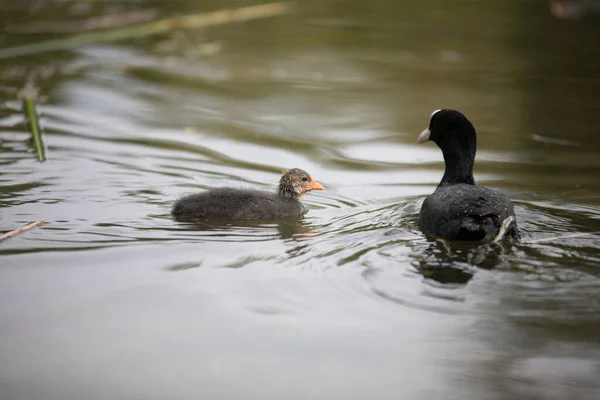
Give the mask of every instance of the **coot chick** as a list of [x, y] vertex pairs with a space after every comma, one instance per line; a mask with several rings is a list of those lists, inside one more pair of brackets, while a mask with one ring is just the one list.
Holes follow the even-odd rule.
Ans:
[[197, 194], [192, 194], [177, 200], [172, 210], [172, 214], [176, 219], [184, 221], [188, 220], [239, 220], [285, 218], [302, 216], [307, 210], [299, 200], [302, 195], [312, 190], [324, 190], [323, 186], [312, 178], [308, 173], [295, 167], [283, 173], [278, 188], [276, 192], [270, 192], [250, 189], [220, 188]]
[[476, 185], [473, 175], [473, 168], [476, 151], [476, 130], [470, 121], [461, 113], [455, 110], [441, 109], [433, 112], [430, 118], [429, 127], [419, 135], [417, 142], [422, 143], [432, 140], [442, 151], [445, 162], [445, 171], [441, 181], [435, 191], [424, 200], [419, 216], [419, 229], [429, 235], [449, 240], [468, 241], [491, 241], [502, 237], [499, 232], [515, 239], [519, 237], [513, 205], [505, 195], [496, 191]]

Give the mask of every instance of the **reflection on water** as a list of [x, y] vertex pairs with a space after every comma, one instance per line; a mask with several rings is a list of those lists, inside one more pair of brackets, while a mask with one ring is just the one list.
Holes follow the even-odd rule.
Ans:
[[[600, 230], [600, 195], [598, 185], [600, 139], [591, 127], [597, 126], [598, 60], [594, 58], [598, 28], [593, 19], [567, 22], [554, 18], [545, 1], [449, 2], [435, 0], [413, 3], [340, 1], [302, 1], [291, 15], [198, 31], [186, 31], [5, 60], [0, 67], [0, 231], [42, 219], [48, 224], [0, 244], [0, 357], [11, 362], [0, 363], [0, 398], [83, 398], [92, 393], [105, 398], [326, 398], [330, 399], [453, 398], [590, 399], [599, 397], [600, 349], [600, 235], [564, 236]], [[458, 108], [472, 119], [479, 131], [475, 176], [479, 183], [503, 191], [514, 200], [523, 241], [477, 246], [426, 240], [416, 227], [421, 200], [434, 190], [443, 172], [442, 156], [436, 147], [418, 147], [415, 142], [433, 109]], [[302, 198], [309, 211], [302, 220], [219, 223], [184, 223], [173, 221], [169, 213], [174, 200], [186, 194], [220, 186], [273, 189], [283, 168], [303, 167], [329, 190]], [[19, 21], [40, 22], [37, 28], [115, 13], [140, 12], [163, 17], [222, 8], [221, 2], [146, 2], [59, 2], [6, 5], [13, 28]], [[42, 95], [40, 111], [48, 161], [36, 162], [17, 93], [33, 74]], [[31, 43], [41, 36], [13, 30], [0, 46]]]

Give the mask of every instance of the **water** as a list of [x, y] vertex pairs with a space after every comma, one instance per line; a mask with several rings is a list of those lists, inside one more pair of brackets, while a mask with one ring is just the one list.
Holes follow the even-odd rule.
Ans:
[[[600, 398], [600, 235], [550, 239], [557, 236], [600, 231], [599, 61], [597, 55], [598, 20], [561, 21], [552, 16], [545, 2], [518, 0], [494, 2], [429, 0], [397, 5], [382, 1], [303, 1], [291, 15], [198, 31], [179, 32], [5, 60], [0, 65], [0, 231], [42, 219], [48, 224], [0, 244], [0, 399], [57, 399], [82, 398], [209, 399], [387, 399], [454, 398], [591, 399]], [[428, 242], [416, 227], [421, 200], [434, 189], [444, 171], [441, 154], [433, 144], [415, 144], [432, 110], [442, 107], [457, 108], [469, 116], [479, 130], [476, 176], [478, 183], [504, 191], [513, 199], [524, 242], [473, 248]], [[283, 168], [302, 167], [328, 189], [303, 198], [310, 211], [303, 220], [221, 225], [176, 223], [168, 213], [175, 199], [187, 193], [220, 186], [274, 188]], [[4, 5], [3, 23], [78, 20], [112, 13], [143, 10], [163, 17], [223, 8], [220, 2], [143, 2], [135, 3], [56, 2]], [[43, 98], [39, 107], [48, 161], [36, 162], [17, 93], [32, 74]], [[1, 46], [25, 44], [53, 36], [18, 33], [0, 36]], [[226, 2], [231, 7], [252, 3]]]

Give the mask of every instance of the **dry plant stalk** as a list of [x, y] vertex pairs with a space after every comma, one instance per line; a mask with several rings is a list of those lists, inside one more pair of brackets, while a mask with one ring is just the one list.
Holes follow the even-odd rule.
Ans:
[[19, 228], [0, 235], [0, 242], [4, 240], [21, 234], [28, 231], [36, 228], [44, 224], [46, 222], [39, 220], [41, 221], [34, 222]]
[[0, 49], [0, 59], [36, 54], [42, 52], [64, 50], [90, 44], [111, 42], [154, 34], [169, 32], [174, 30], [206, 27], [220, 25], [228, 23], [241, 22], [262, 18], [278, 16], [286, 14], [291, 8], [287, 2], [276, 2], [258, 5], [176, 17], [99, 31], [88, 32], [63, 38]]

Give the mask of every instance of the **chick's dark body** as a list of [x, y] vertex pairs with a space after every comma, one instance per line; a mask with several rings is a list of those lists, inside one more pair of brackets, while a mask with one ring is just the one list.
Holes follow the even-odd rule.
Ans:
[[201, 193], [188, 195], [177, 201], [173, 208], [172, 213], [176, 218], [187, 220], [201, 219], [235, 220], [264, 219], [298, 217], [303, 215], [307, 211], [303, 204], [295, 199], [283, 198], [276, 193], [249, 189], [220, 188]]
[[250, 189], [224, 188], [213, 189], [202, 193], [188, 195], [176, 201], [171, 211], [172, 215], [178, 220], [183, 221], [206, 220], [250, 220], [301, 217], [307, 210], [299, 200], [301, 196], [312, 190], [324, 190], [323, 186], [311, 178], [309, 174], [297, 167], [284, 172], [281, 178], [276, 192], [272, 192]]

